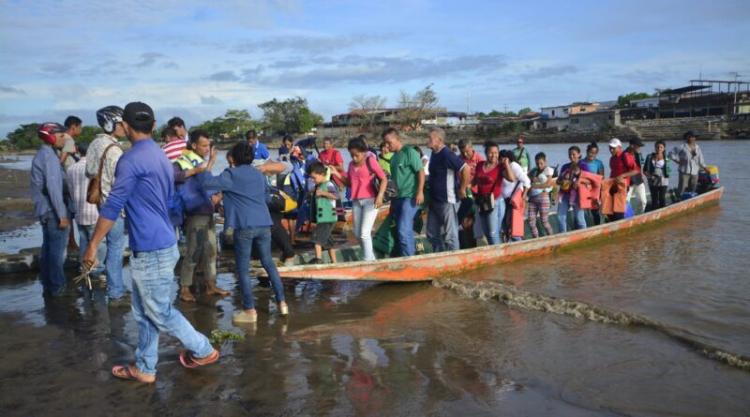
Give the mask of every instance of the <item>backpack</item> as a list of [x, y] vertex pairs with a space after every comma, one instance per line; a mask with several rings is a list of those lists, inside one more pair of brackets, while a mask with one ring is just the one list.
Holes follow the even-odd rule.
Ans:
[[[378, 193], [380, 188], [381, 180], [377, 176], [375, 171], [370, 164], [373, 157], [367, 156], [365, 160], [368, 169], [370, 173], [373, 177], [372, 183], [376, 196]], [[383, 201], [384, 203], [389, 201], [396, 197], [398, 193], [395, 183], [389, 179], [384, 196]]]

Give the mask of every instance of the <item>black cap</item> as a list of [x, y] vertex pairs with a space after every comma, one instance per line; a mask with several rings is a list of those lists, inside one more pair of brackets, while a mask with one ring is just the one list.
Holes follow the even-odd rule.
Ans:
[[641, 147], [643, 146], [643, 142], [638, 138], [632, 138], [634, 139], [630, 139], [629, 144], [632, 146], [636, 146]]
[[697, 139], [697, 135], [692, 131], [688, 131], [683, 135], [683, 139], [686, 140], [691, 137], [696, 137]]
[[155, 121], [154, 112], [150, 106], [142, 102], [131, 102], [126, 105], [124, 109], [123, 120], [130, 125], [136, 125], [143, 126], [141, 125], [151, 124]]

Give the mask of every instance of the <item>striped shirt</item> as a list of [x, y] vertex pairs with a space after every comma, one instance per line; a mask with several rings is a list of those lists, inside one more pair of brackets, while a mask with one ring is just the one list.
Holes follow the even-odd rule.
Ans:
[[186, 142], [181, 139], [176, 139], [169, 142], [162, 146], [162, 150], [163, 149], [167, 157], [170, 161], [174, 161], [182, 155], [182, 153], [186, 148]]
[[98, 216], [98, 211], [97, 206], [86, 202], [89, 180], [86, 175], [86, 160], [83, 156], [79, 161], [70, 166], [67, 170], [66, 176], [69, 190], [72, 198], [75, 209], [75, 220], [78, 225], [83, 226], [93, 225], [97, 222]]

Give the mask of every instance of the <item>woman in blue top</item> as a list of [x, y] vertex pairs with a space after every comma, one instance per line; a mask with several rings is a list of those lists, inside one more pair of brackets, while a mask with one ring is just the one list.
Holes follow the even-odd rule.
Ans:
[[[604, 177], [604, 165], [602, 161], [597, 158], [599, 151], [598, 146], [596, 142], [591, 142], [586, 149], [587, 153], [584, 161], [587, 165], [591, 173], [595, 173]], [[595, 225], [601, 225], [601, 218], [599, 209], [595, 209], [589, 210], [592, 216], [593, 221]]]
[[[233, 228], [236, 268], [242, 296], [243, 310], [233, 316], [233, 323], [252, 323], [257, 321], [257, 313], [255, 309], [251, 283], [248, 271], [253, 249], [257, 250], [263, 267], [267, 273], [272, 286], [280, 314], [288, 315], [288, 308], [285, 299], [281, 280], [271, 254], [271, 227], [273, 223], [266, 202], [266, 181], [263, 174], [278, 174], [284, 170], [285, 165], [277, 162], [269, 162], [257, 168], [251, 166], [254, 159], [254, 148], [246, 142], [240, 142], [231, 149], [230, 153], [233, 164], [218, 176], [212, 176], [208, 173], [200, 174], [199, 180], [204, 190], [222, 191], [225, 210], [225, 228]], [[214, 152], [212, 159], [216, 157]]]

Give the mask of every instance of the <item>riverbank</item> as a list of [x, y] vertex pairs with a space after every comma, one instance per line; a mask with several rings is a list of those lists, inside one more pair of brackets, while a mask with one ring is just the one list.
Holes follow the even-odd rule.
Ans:
[[11, 169], [0, 167], [0, 206], [0, 232], [5, 232], [15, 230], [21, 227], [31, 225], [37, 221], [33, 213], [33, 203], [30, 197], [30, 171]]

